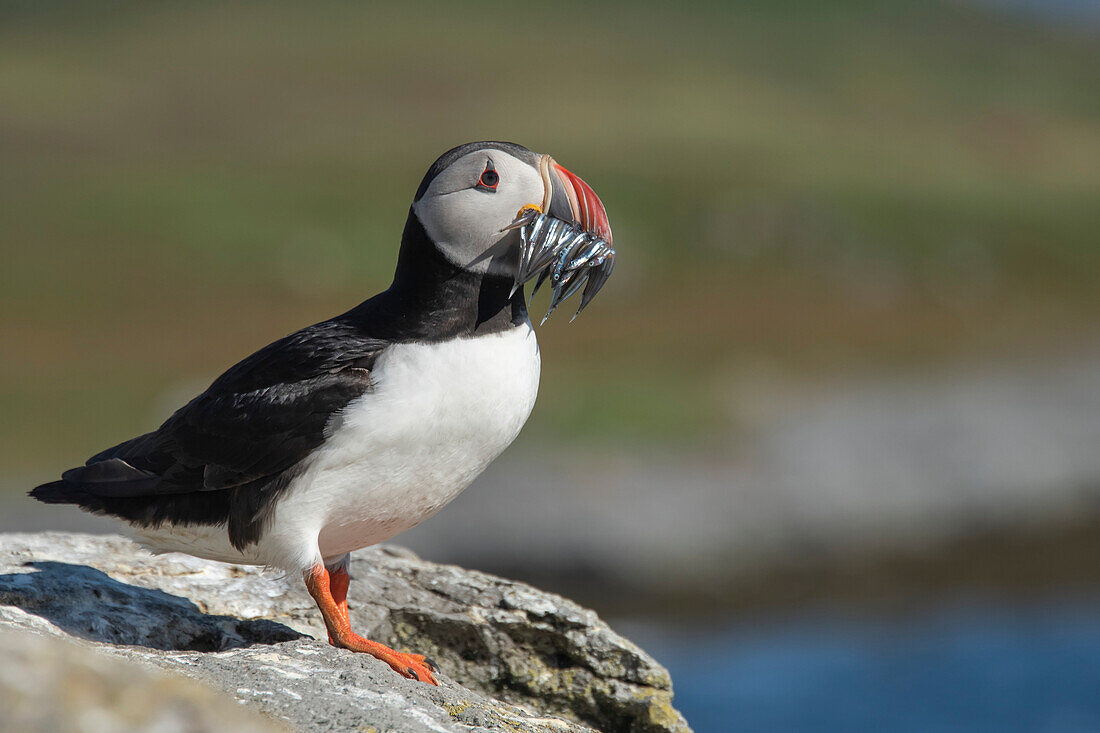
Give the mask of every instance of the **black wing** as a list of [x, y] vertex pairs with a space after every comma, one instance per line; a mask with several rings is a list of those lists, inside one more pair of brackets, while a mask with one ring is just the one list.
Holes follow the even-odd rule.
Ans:
[[47, 503], [75, 503], [90, 511], [114, 515], [142, 525], [155, 525], [165, 521], [184, 524], [227, 524], [231, 541], [238, 549], [258, 540], [277, 499], [293, 477], [296, 466], [324, 440], [324, 428], [333, 414], [370, 389], [370, 368], [389, 343], [363, 335], [360, 323], [342, 316], [298, 331], [260, 350], [227, 371], [205, 391], [171, 416], [158, 430], [130, 440], [93, 456], [85, 466], [66, 471], [60, 480], [37, 487], [30, 495]]

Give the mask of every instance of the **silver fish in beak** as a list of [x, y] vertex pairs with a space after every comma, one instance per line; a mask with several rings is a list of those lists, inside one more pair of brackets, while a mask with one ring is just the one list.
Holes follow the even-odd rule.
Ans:
[[552, 289], [551, 300], [543, 323], [562, 302], [583, 289], [580, 304], [570, 323], [589, 304], [609, 278], [614, 267], [615, 251], [611, 244], [612, 236], [607, 214], [598, 196], [584, 181], [544, 155], [540, 160], [540, 172], [544, 180], [545, 196], [541, 207], [534, 205], [524, 207], [505, 231], [519, 228], [520, 244], [513, 293], [531, 279], [538, 277], [531, 294], [531, 298], [548, 278]]

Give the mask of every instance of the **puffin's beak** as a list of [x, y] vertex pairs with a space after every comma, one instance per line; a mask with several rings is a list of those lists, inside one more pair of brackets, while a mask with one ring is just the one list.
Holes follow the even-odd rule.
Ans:
[[540, 173], [543, 179], [545, 192], [541, 210], [548, 215], [567, 222], [572, 221], [611, 245], [612, 241], [612, 234], [607, 214], [602, 202], [592, 188], [578, 176], [561, 166], [547, 154], [540, 157]]
[[605, 207], [599, 197], [589, 185], [579, 177], [551, 159], [550, 164], [556, 179], [556, 183], [560, 183], [569, 203], [573, 220], [581, 225], [585, 230], [594, 234], [609, 244], [613, 244], [612, 233]]
[[592, 300], [610, 276], [615, 260], [611, 229], [604, 205], [591, 187], [576, 175], [559, 165], [547, 154], [539, 159], [539, 171], [544, 187], [542, 205], [533, 204], [522, 207], [515, 220], [501, 231], [518, 229], [520, 242], [515, 278], [510, 297], [530, 279], [538, 276], [532, 291], [532, 298], [544, 281], [549, 280], [553, 290], [546, 317], [564, 300], [583, 289], [580, 306], [574, 317]]

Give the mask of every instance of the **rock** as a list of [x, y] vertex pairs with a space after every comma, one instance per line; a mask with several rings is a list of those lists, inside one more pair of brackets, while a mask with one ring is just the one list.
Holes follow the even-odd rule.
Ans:
[[319, 614], [299, 579], [251, 567], [227, 565], [176, 554], [155, 557], [122, 537], [58, 533], [0, 535], [0, 627], [47, 635], [74, 637], [103, 654], [149, 663], [200, 680], [250, 706], [307, 730], [448, 731], [620, 731], [634, 733], [690, 730], [673, 705], [669, 674], [643, 651], [616, 634], [592, 612], [565, 599], [483, 573], [429, 563], [400, 548], [384, 546], [357, 552], [352, 562], [351, 617], [358, 632], [403, 650], [427, 654], [441, 665], [440, 688], [401, 678], [377, 659], [329, 647], [326, 638]]
[[246, 733], [275, 733], [287, 731], [286, 726], [241, 706], [207, 686], [181, 676], [167, 674], [140, 662], [107, 656], [85, 646], [49, 636], [0, 631], [0, 720], [0, 730], [27, 733], [56, 733], [60, 731], [96, 731], [100, 733], [131, 731], [183, 731], [209, 733], [231, 730]]

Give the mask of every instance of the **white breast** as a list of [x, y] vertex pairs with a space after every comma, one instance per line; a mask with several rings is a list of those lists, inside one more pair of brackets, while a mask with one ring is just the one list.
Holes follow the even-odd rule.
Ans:
[[332, 557], [388, 539], [431, 516], [458, 495], [514, 440], [533, 409], [541, 367], [538, 346], [530, 323], [498, 334], [430, 344], [398, 344], [381, 355], [371, 374], [374, 389], [348, 405], [327, 427], [327, 440], [277, 509], [270, 535], [275, 542], [288, 532], [296, 537], [313, 532], [323, 557]]
[[457, 496], [515, 439], [530, 414], [538, 391], [540, 364], [538, 343], [529, 323], [494, 335], [456, 339], [439, 343], [400, 343], [384, 351], [371, 372], [373, 389], [349, 404], [327, 425], [326, 440], [310, 458], [275, 509], [274, 519], [257, 544], [240, 551], [231, 548], [225, 527], [163, 525], [156, 528], [131, 528], [133, 537], [156, 551], [178, 551], [211, 559], [266, 565], [296, 570], [385, 540], [423, 521]]
[[240, 553], [230, 547], [224, 527], [164, 527], [154, 530], [136, 530], [137, 538], [157, 551], [179, 551], [219, 560], [264, 564], [291, 569], [305, 568], [322, 558], [331, 558], [388, 539], [431, 516], [458, 495], [515, 439], [534, 406], [540, 373], [540, 355], [533, 330], [529, 323], [502, 333], [431, 344], [414, 343], [393, 345], [380, 356], [371, 372], [372, 390], [352, 402], [327, 425], [325, 442], [310, 458], [275, 510], [274, 519], [257, 544]]

